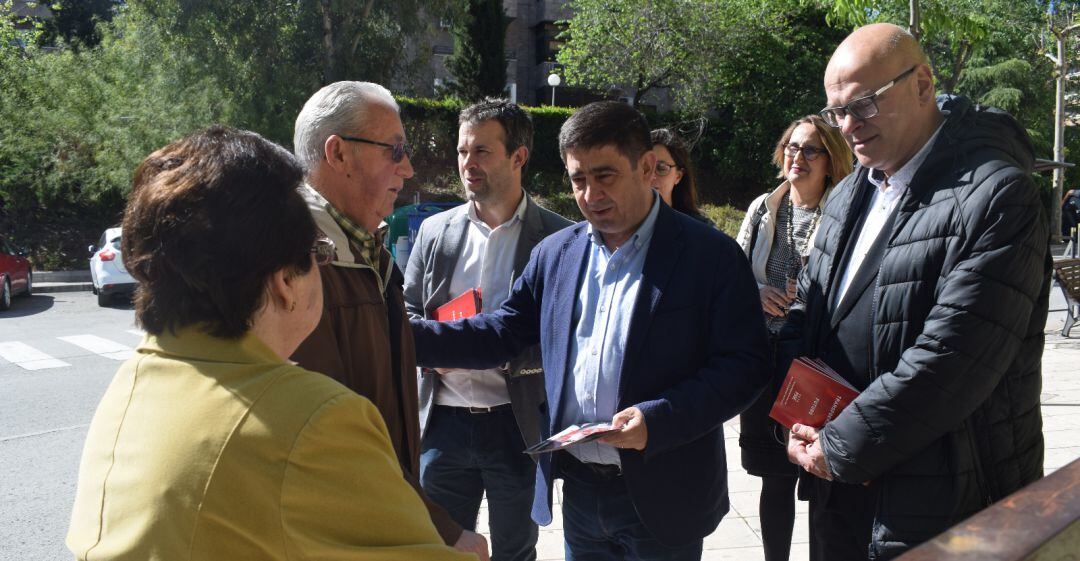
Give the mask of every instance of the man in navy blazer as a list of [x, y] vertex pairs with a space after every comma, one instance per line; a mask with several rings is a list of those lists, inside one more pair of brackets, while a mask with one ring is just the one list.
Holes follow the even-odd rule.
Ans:
[[532, 516], [542, 526], [551, 523], [552, 481], [563, 477], [563, 511], [567, 560], [701, 559], [702, 538], [714, 530], [728, 509], [723, 423], [749, 405], [768, 381], [766, 335], [751, 269], [737, 244], [728, 236], [669, 208], [649, 187], [655, 161], [649, 141], [649, 127], [641, 114], [622, 102], [596, 102], [577, 111], [561, 128], [559, 145], [578, 205], [586, 219], [541, 241], [501, 310], [454, 322], [412, 321], [419, 364], [432, 367], [484, 368], [503, 363], [537, 342], [541, 344], [547, 402], [540, 407], [542, 436], [546, 438], [572, 424], [610, 421], [618, 430], [593, 443], [539, 457]]

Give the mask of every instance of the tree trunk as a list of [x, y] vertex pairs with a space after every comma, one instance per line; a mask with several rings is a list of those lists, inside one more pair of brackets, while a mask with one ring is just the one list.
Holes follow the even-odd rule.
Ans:
[[909, 0], [909, 23], [908, 30], [917, 42], [921, 39], [920, 25], [920, 11], [919, 0]]
[[952, 71], [950, 77], [941, 84], [942, 88], [945, 92], [950, 94], [954, 93], [955, 88], [958, 82], [960, 75], [966, 66], [972, 52], [972, 47], [971, 43], [967, 41], [962, 41], [960, 51], [953, 63]]
[[320, 0], [319, 5], [322, 13], [323, 45], [324, 50], [323, 55], [324, 60], [323, 79], [323, 83], [327, 84], [338, 81], [337, 68], [337, 57], [335, 56], [336, 42], [334, 24], [334, 20], [332, 10], [332, 0]]

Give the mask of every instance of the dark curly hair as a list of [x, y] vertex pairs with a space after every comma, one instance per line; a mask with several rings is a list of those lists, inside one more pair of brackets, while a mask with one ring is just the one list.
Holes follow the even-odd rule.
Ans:
[[152, 335], [200, 323], [210, 335], [235, 339], [248, 331], [255, 313], [264, 305], [267, 279], [275, 272], [285, 268], [289, 274], [303, 274], [313, 266], [310, 249], [318, 231], [298, 190], [304, 174], [294, 157], [286, 150], [254, 133], [215, 125], [174, 142], [152, 153], [138, 166], [123, 221], [122, 249], [126, 268], [139, 283], [135, 297], [136, 321]]

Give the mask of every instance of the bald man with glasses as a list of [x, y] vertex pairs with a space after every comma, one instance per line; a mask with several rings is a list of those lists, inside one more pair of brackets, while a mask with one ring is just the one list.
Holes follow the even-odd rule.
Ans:
[[824, 427], [794, 426], [788, 441], [788, 457], [811, 474], [811, 560], [892, 559], [1043, 475], [1043, 447], [1040, 410], [1041, 362], [1049, 285], [1048, 222], [1030, 174], [1034, 158], [1030, 139], [1014, 119], [999, 110], [978, 106], [961, 96], [936, 96], [928, 60], [911, 34], [891, 24], [876, 24], [857, 29], [834, 51], [824, 79], [828, 106], [820, 112], [827, 123], [839, 129], [857, 156], [858, 166], [835, 190], [823, 212], [816, 247], [799, 281], [798, 298], [780, 335], [783, 355], [820, 357], [861, 392], [854, 402]]

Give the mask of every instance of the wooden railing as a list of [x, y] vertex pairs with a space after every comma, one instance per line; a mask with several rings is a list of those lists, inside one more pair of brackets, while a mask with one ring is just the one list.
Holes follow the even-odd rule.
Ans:
[[1066, 466], [1001, 500], [944, 533], [899, 557], [898, 561], [1080, 561], [1080, 458]]

